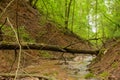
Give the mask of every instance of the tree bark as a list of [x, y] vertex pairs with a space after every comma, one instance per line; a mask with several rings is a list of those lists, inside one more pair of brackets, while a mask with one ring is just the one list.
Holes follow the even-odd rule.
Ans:
[[[95, 55], [93, 54], [97, 55], [99, 52], [99, 50], [84, 50], [74, 49], [66, 47], [55, 45], [42, 44], [38, 43], [21, 43], [22, 49], [27, 50], [31, 49], [34, 50], [45, 50], [52, 51], [63, 52], [70, 53], [75, 54], [73, 53], [86, 54], [92, 54]], [[3, 50], [14, 50], [15, 48], [15, 50], [19, 49], [19, 45], [16, 43], [0, 43], [0, 49]]]

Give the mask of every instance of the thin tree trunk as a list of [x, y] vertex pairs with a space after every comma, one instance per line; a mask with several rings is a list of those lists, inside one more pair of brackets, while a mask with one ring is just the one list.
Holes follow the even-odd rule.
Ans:
[[[99, 37], [98, 36], [98, 32], [97, 21], [97, 13], [98, 5], [98, 1], [96, 0], [96, 7], [95, 5], [96, 9], [95, 12], [96, 10], [95, 22], [96, 33], [95, 38]], [[98, 48], [98, 40], [96, 40], [96, 45]]]
[[89, 10], [90, 5], [89, 7], [90, 1], [88, 0], [86, 0], [87, 9], [87, 13], [88, 19], [87, 18], [88, 22], [88, 25], [87, 23], [88, 27], [87, 29], [89, 30], [87, 30], [88, 34], [87, 35], [87, 39], [89, 39], [90, 35], [90, 29], [89, 31], [90, 27], [90, 24], [89, 26], [90, 20], [89, 14], [91, 13], [89, 13], [90, 9]]
[[35, 8], [38, 1], [39, 0], [36, 0], [33, 5], [33, 8]]
[[65, 26], [65, 29], [69, 28], [68, 27], [68, 22], [67, 19], [68, 21], [67, 16], [68, 9], [67, 6], [67, 0], [65, 0], [65, 24], [64, 22]]
[[69, 17], [70, 13], [70, 9], [72, 1], [73, 0], [70, 0], [69, 4], [66, 3], [68, 3], [67, 0], [65, 0], [65, 29], [68, 29]]
[[71, 31], [74, 32], [73, 25], [74, 27], [74, 20], [75, 8], [75, 0], [73, 0], [73, 9], [72, 16], [72, 20]]

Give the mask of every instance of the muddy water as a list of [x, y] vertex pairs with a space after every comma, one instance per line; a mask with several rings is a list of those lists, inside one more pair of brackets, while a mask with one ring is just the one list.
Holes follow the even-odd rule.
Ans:
[[94, 57], [91, 55], [78, 55], [80, 56], [76, 56], [73, 60], [69, 61], [68, 60], [68, 65], [63, 65], [62, 67], [65, 69], [67, 69], [67, 73], [71, 76], [76, 78], [76, 80], [98, 80], [96, 79], [85, 79], [85, 75], [89, 73], [87, 65], [91, 64], [89, 63], [96, 57]]

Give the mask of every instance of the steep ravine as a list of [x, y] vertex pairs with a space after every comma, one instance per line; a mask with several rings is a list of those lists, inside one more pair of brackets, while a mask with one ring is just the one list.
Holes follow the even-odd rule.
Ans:
[[[22, 51], [21, 64], [19, 72], [20, 73], [24, 74], [25, 73], [34, 74], [38, 74], [48, 76], [51, 78], [58, 80], [81, 80], [81, 77], [83, 80], [83, 75], [87, 73], [86, 68], [87, 70], [87, 64], [90, 62], [86, 61], [86, 58], [88, 57], [77, 56], [70, 54], [65, 53], [64, 56], [67, 59], [68, 65], [58, 65], [59, 60], [63, 62], [63, 58], [61, 58], [61, 53], [59, 52], [42, 51], [30, 50], [24, 50], [26, 51]], [[79, 49], [84, 49], [88, 50], [93, 49], [90, 44], [90, 43], [85, 41], [80, 38], [78, 40], [78, 37], [76, 35], [72, 34], [63, 33], [63, 30], [58, 28], [56, 25], [51, 22], [47, 21], [46, 22], [42, 19], [43, 17], [37, 10], [33, 8], [23, 0], [20, 0], [18, 3], [18, 8], [17, 12], [18, 24], [19, 27], [24, 27], [24, 28], [27, 32], [24, 34], [30, 36], [29, 38], [35, 39], [34, 40], [34, 42], [49, 44], [63, 46], [67, 46], [71, 44], [70, 48]], [[17, 56], [14, 50], [10, 51], [6, 50], [1, 50], [0, 53], [0, 73], [15, 73], [17, 67], [18, 55]], [[10, 20], [14, 27], [16, 28], [16, 5], [14, 1], [8, 8], [0, 20], [0, 23], [3, 24], [7, 16]], [[9, 32], [11, 32], [11, 29], [9, 29], [9, 25], [10, 24], [6, 23], [4, 28], [7, 30], [3, 33], [5, 34], [7, 33], [8, 35], [3, 36], [4, 38], [4, 42], [13, 42], [16, 40], [14, 36], [13, 38], [13, 33], [12, 35]], [[0, 9], [4, 9], [11, 0], [2, 0], [0, 3]], [[10, 79], [14, 79], [9, 77], [4, 77], [0, 76], [0, 79], [2, 80]], [[23, 77], [25, 78], [21, 78], [21, 80], [29, 80], [33, 78]], [[74, 61], [74, 57], [76, 59], [76, 57], [79, 59]], [[39, 23], [43, 23], [44, 21], [44, 25]], [[3, 11], [1, 10], [0, 10], [1, 13]], [[51, 60], [51, 59], [55, 59], [56, 60]], [[11, 35], [12, 37], [12, 39], [11, 40]], [[23, 37], [26, 38], [26, 36]], [[24, 41], [24, 40], [25, 39], [21, 40]], [[38, 79], [39, 78], [35, 79], [38, 80]], [[77, 72], [75, 71], [78, 70]]]
[[103, 49], [104, 52], [101, 52], [97, 57], [91, 64], [90, 67], [92, 72], [96, 75], [97, 75], [97, 77], [101, 78], [103, 80], [120, 80], [120, 40], [118, 39], [115, 40], [113, 39], [106, 41], [105, 45]]

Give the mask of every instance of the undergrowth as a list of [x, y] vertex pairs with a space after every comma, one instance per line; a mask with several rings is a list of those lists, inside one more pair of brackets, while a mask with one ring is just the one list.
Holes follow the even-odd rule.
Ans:
[[[18, 35], [19, 33], [19, 38], [21, 42], [35, 42], [35, 41], [30, 35], [27, 30], [26, 31], [24, 26], [20, 26], [19, 28]], [[15, 41], [15, 37], [14, 33], [10, 27], [8, 26], [4, 26], [2, 29], [2, 31], [4, 34], [3, 33], [4, 41], [12, 41], [10, 42]], [[17, 30], [16, 29], [16, 31], [17, 31]]]

